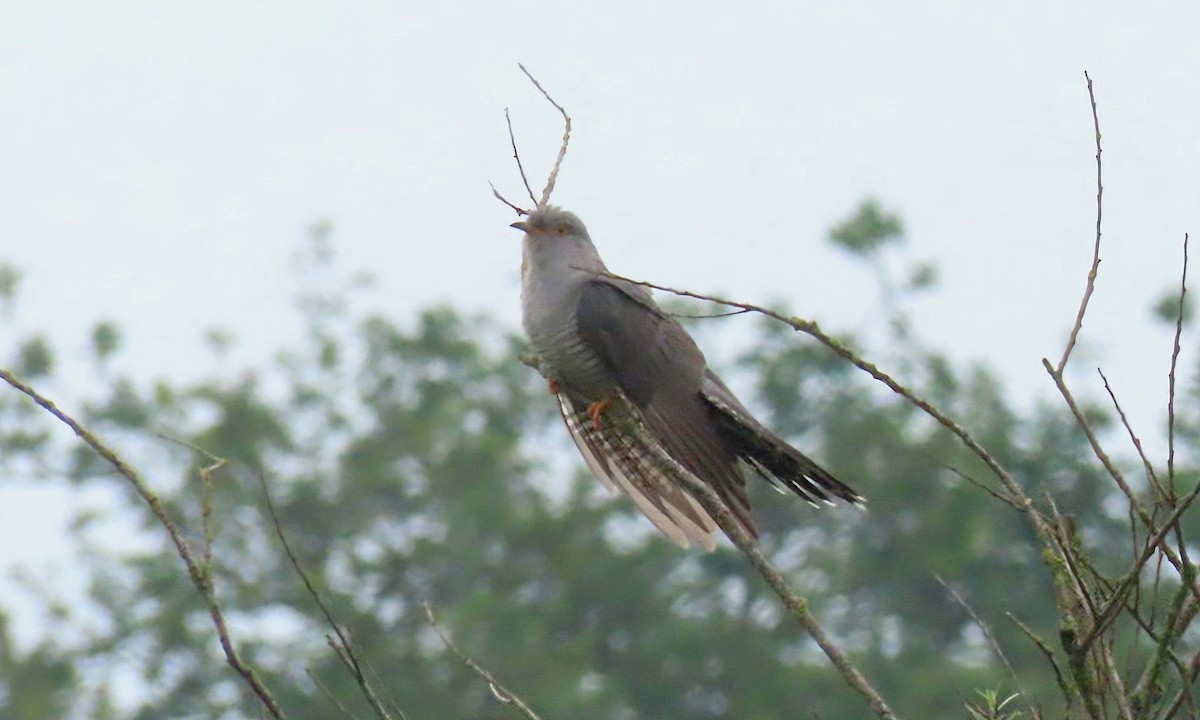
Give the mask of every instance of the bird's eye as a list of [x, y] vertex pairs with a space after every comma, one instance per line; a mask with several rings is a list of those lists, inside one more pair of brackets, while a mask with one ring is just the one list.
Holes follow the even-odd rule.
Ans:
[[555, 233], [560, 236], [567, 234], [567, 227], [564, 225], [559, 225], [555, 227]]

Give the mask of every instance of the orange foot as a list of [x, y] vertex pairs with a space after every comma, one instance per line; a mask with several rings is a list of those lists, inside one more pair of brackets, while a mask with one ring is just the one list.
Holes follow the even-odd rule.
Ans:
[[601, 416], [603, 412], [612, 402], [612, 398], [607, 398], [594, 402], [587, 407], [586, 411], [593, 423], [594, 427], [598, 430], [602, 428]]
[[559, 394], [561, 388], [557, 380], [550, 378], [548, 381], [549, 392], [554, 395]]

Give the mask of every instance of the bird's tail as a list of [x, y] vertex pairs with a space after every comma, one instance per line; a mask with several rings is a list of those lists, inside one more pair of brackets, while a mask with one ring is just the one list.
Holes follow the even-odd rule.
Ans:
[[835, 498], [860, 506], [865, 504], [865, 499], [850, 487], [836, 478], [810, 458], [773, 433], [754, 418], [717, 376], [709, 371], [703, 394], [714, 410], [714, 414], [722, 435], [730, 444], [735, 454], [768, 481], [790, 490], [811, 503], [831, 504]]

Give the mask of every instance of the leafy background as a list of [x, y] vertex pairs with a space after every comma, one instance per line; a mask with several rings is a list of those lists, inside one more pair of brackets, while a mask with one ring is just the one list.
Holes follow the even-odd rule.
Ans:
[[[681, 551], [659, 538], [623, 499], [610, 497], [585, 473], [559, 424], [542, 380], [517, 360], [524, 341], [492, 318], [438, 305], [401, 319], [371, 310], [371, 278], [339, 267], [332, 227], [319, 224], [297, 254], [295, 310], [306, 332], [264, 364], [235, 366], [229, 359], [231, 338], [210, 331], [211, 369], [192, 382], [126, 376], [119, 370], [125, 333], [119, 321], [98, 320], [89, 339], [93, 375], [79, 414], [145, 473], [198, 544], [204, 459], [171, 438], [230, 460], [214, 477], [216, 585], [235, 638], [293, 718], [327, 718], [338, 712], [329, 695], [361, 717], [367, 710], [323, 637], [328, 631], [274, 538], [258, 479], [265, 478], [295, 552], [359, 644], [388, 700], [410, 717], [491, 718], [503, 714], [484, 682], [446, 651], [426, 622], [419, 602], [428, 600], [461, 646], [546, 717], [671, 718], [864, 717], [866, 710], [728, 544], [712, 554]], [[1006, 616], [1017, 617], [1044, 637], [1054, 638], [1057, 619], [1048, 571], [1022, 518], [971, 482], [988, 476], [950, 435], [828, 352], [777, 324], [744, 319], [688, 320], [707, 346], [737, 342], [742, 351], [721, 367], [776, 427], [869, 497], [869, 511], [814, 510], [759, 483], [752, 495], [765, 549], [894, 707], [905, 717], [956, 717], [981, 689], [1025, 690], [1030, 698], [1056, 708], [1055, 679], [1039, 653]], [[78, 512], [69, 529], [84, 589], [76, 595], [28, 573], [8, 577], [37, 598], [49, 621], [32, 642], [19, 642], [0, 614], [0, 716], [24, 720], [254, 717], [255, 704], [222, 659], [207, 614], [165, 536], [128, 486], [21, 396], [0, 392], [0, 463], [4, 476], [115, 494], [112, 506]], [[1127, 540], [1127, 520], [1072, 420], [1056, 405], [1013, 408], [1001, 377], [983, 363], [961, 364], [911, 330], [911, 299], [937, 292], [937, 267], [911, 258], [900, 218], [869, 199], [829, 232], [830, 242], [856, 260], [877, 286], [879, 312], [841, 339], [868, 352], [958, 419], [1034, 492], [1049, 489], [1078, 525], [1083, 543], [1101, 557]], [[6, 362], [27, 381], [55, 389], [59, 352], [36, 331], [13, 345]], [[1016, 682], [1001, 670], [981, 631], [936, 578], [958, 591], [990, 626], [1017, 671]], [[3, 274], [9, 326], [20, 313], [20, 271], [7, 265]], [[1196, 439], [1190, 389], [1181, 414], [1180, 446], [1190, 450]], [[1114, 427], [1107, 406], [1094, 402], [1087, 410], [1101, 429]], [[672, 300], [670, 306], [695, 314], [712, 310]]]

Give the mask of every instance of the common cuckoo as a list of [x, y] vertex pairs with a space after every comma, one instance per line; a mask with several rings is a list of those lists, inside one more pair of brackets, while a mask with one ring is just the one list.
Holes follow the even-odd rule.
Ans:
[[750, 537], [758, 537], [745, 488], [745, 475], [753, 472], [815, 504], [838, 498], [861, 505], [862, 497], [760, 423], [708, 366], [704, 355], [681, 324], [657, 305], [646, 287], [611, 278], [584, 225], [574, 213], [544, 205], [511, 226], [523, 231], [522, 294], [523, 325], [570, 434], [594, 475], [611, 489], [621, 490], [662, 533], [683, 548], [693, 542], [712, 550], [717, 524], [680, 480], [689, 475], [708, 485]]

